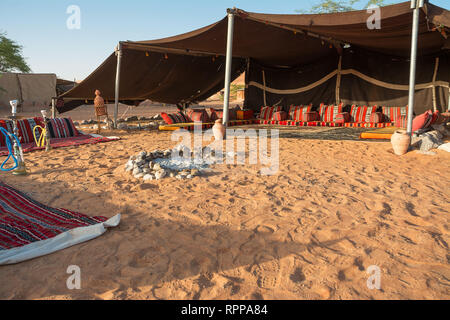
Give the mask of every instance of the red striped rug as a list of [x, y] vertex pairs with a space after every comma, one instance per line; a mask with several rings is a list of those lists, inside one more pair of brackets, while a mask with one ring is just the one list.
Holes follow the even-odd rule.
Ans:
[[[89, 135], [81, 134], [73, 137], [61, 138], [51, 138], [50, 143], [52, 148], [57, 148], [75, 146], [87, 144], [93, 144], [113, 141], [121, 139], [119, 138], [96, 137]], [[31, 143], [22, 143], [23, 152], [28, 152], [45, 149], [45, 147], [37, 147], [35, 143], [31, 141]], [[8, 151], [6, 147], [0, 147], [0, 156], [4, 156], [8, 155]]]
[[120, 220], [120, 214], [110, 219], [100, 216], [90, 217], [86, 215], [65, 209], [49, 207], [37, 201], [0, 181], [0, 264], [5, 264], [18, 262], [56, 251], [81, 242], [86, 241], [98, 236], [106, 231], [105, 227], [117, 225]]

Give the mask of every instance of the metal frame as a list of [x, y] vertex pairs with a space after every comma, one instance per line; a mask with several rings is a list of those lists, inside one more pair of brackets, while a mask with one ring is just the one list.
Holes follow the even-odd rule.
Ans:
[[115, 53], [117, 57], [117, 67], [116, 71], [115, 88], [115, 97], [114, 114], [114, 118], [113, 125], [115, 129], [117, 129], [118, 111], [119, 98], [120, 90], [119, 92], [120, 86], [120, 79], [121, 61], [123, 53], [122, 48], [122, 41], [121, 43], [120, 41], [115, 50]]
[[414, 106], [415, 86], [416, 74], [417, 52], [418, 35], [420, 12], [421, 9], [424, 5], [424, 0], [411, 0], [411, 9], [413, 9], [413, 19], [412, 34], [411, 47], [410, 70], [409, 83], [408, 106], [407, 131], [407, 134], [412, 135], [412, 122]]
[[223, 124], [227, 129], [229, 118], [229, 111], [230, 89], [231, 78], [232, 56], [233, 39], [234, 27], [234, 16], [236, 13], [236, 8], [231, 9], [227, 9], [228, 22], [227, 37], [226, 57], [225, 74], [224, 98], [223, 109]]

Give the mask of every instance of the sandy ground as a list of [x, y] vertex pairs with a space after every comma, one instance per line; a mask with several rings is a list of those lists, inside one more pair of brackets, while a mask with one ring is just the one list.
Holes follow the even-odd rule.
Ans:
[[[129, 156], [143, 150], [165, 149], [174, 146], [170, 133], [153, 131], [136, 133], [113, 132], [123, 138], [115, 142], [26, 154], [26, 162], [31, 174], [22, 178], [0, 173], [1, 179], [46, 204], [94, 215], [112, 216], [119, 212], [123, 214], [121, 224], [98, 238], [56, 253], [14, 265], [0, 266], [0, 299], [383, 299], [450, 299], [449, 208], [450, 154], [440, 150], [433, 156], [411, 152], [404, 156], [394, 156], [389, 142], [327, 141], [292, 139], [280, 139], [280, 170], [276, 176], [258, 175], [258, 165], [216, 165], [212, 174], [183, 182], [172, 178], [144, 183], [124, 174], [123, 167]], [[68, 265], [78, 265], [81, 269], [81, 290], [68, 290], [66, 285]], [[366, 269], [373, 264], [381, 269], [381, 289], [368, 290]]]

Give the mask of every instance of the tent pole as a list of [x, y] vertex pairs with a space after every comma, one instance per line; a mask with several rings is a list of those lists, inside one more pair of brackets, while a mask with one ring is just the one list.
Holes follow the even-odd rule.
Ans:
[[433, 109], [434, 113], [437, 109], [436, 86], [436, 79], [439, 66], [439, 57], [436, 57], [435, 61], [435, 65], [433, 77], [432, 95]]
[[223, 111], [223, 124], [227, 129], [229, 117], [229, 112], [230, 86], [231, 78], [232, 56], [233, 35], [234, 29], [234, 19], [235, 9], [227, 9], [228, 20], [227, 41], [226, 56], [225, 79], [225, 85]]
[[341, 80], [342, 62], [342, 55], [339, 55], [338, 67], [337, 72], [336, 83], [336, 87], [335, 91], [336, 95], [336, 105], [339, 105], [340, 103], [340, 92]]
[[116, 71], [115, 88], [115, 97], [114, 116], [114, 128], [117, 129], [118, 112], [119, 98], [120, 77], [121, 62], [122, 56], [122, 44], [120, 41], [118, 45], [116, 48], [115, 53], [117, 57], [117, 67]]
[[415, 87], [417, 52], [418, 32], [420, 13], [420, 11], [424, 4], [424, 0], [411, 0], [411, 8], [415, 10], [413, 10], [413, 19], [412, 34], [411, 47], [410, 70], [409, 86], [408, 107], [407, 130], [407, 134], [412, 135], [412, 123], [414, 104]]
[[56, 116], [56, 112], [55, 108], [56, 110], [55, 98], [52, 98], [51, 101], [52, 110], [51, 111], [51, 117], [54, 119]]

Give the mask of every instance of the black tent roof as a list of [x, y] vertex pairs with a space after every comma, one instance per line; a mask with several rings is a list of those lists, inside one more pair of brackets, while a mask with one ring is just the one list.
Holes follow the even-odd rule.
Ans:
[[[398, 57], [407, 58], [410, 54], [412, 14], [409, 1], [381, 8], [381, 29], [369, 29], [366, 24], [370, 14], [366, 10], [327, 14], [266, 14], [247, 12], [237, 8], [234, 29], [232, 74], [234, 79], [244, 70], [247, 57], [267, 66], [284, 66], [289, 67], [311, 63], [334, 56], [347, 44], [371, 52]], [[227, 17], [217, 22], [192, 32], [158, 40], [122, 42], [123, 53], [120, 86], [120, 101], [141, 101], [147, 99], [164, 103], [180, 103], [201, 101], [223, 88], [224, 83], [227, 22]], [[437, 55], [450, 48], [450, 11], [427, 3], [420, 13], [418, 56]], [[93, 98], [95, 89], [101, 90], [104, 98], [111, 101], [114, 99], [114, 87], [116, 68], [116, 57], [112, 53], [102, 65], [76, 87], [61, 96], [66, 103], [58, 108], [59, 112], [65, 112]]]

